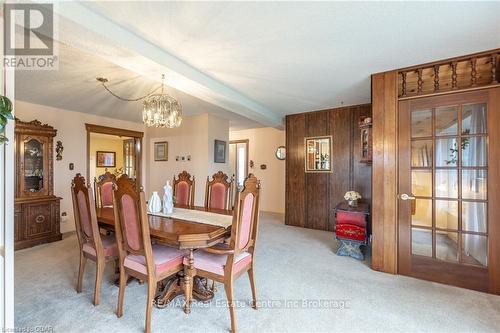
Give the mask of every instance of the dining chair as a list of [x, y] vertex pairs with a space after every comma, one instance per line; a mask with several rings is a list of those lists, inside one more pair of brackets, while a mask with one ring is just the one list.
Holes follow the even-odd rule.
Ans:
[[229, 176], [221, 171], [219, 171], [212, 175], [212, 180], [207, 176], [205, 192], [205, 208], [226, 209], [224, 210], [232, 209], [232, 194], [233, 188], [234, 174], [231, 178], [229, 182], [228, 180]]
[[112, 197], [113, 185], [116, 181], [116, 176], [110, 172], [106, 171], [103, 175], [98, 176], [98, 178], [94, 178], [95, 200], [97, 204], [97, 208], [107, 207], [111, 207], [113, 204]]
[[71, 191], [76, 229], [80, 253], [80, 260], [78, 278], [76, 290], [79, 294], [82, 290], [82, 282], [87, 259], [94, 261], [97, 267], [96, 272], [94, 299], [93, 304], [98, 306], [100, 298], [100, 287], [106, 263], [110, 261], [116, 261], [118, 257], [118, 249], [115, 237], [114, 235], [101, 235], [98, 227], [95, 202], [89, 184], [85, 185], [85, 179], [79, 174], [76, 175], [72, 181], [72, 187]]
[[[234, 173], [229, 182], [228, 181], [229, 176], [221, 171], [219, 171], [212, 175], [212, 180], [207, 176], [205, 191], [205, 201], [204, 208], [210, 208], [232, 210], [233, 208], [233, 193]], [[215, 292], [217, 289], [214, 281], [212, 281], [211, 290]], [[205, 279], [205, 285], [208, 289], [208, 279]]]
[[186, 171], [182, 171], [178, 176], [177, 180], [174, 174], [173, 183], [173, 194], [176, 199], [176, 204], [180, 205], [189, 206], [194, 206], [195, 181], [195, 177], [193, 175], [192, 180], [190, 174]]
[[151, 241], [145, 196], [142, 188], [137, 191], [134, 180], [124, 174], [117, 179], [113, 193], [113, 202], [115, 221], [115, 230], [117, 239], [119, 254], [120, 272], [117, 316], [122, 318], [123, 312], [124, 295], [127, 279], [131, 276], [147, 282], [147, 298], [145, 328], [145, 332], [149, 333], [151, 329], [151, 311], [157, 283], [162, 280], [183, 270], [183, 252], [179, 250], [165, 246], [156, 244], [152, 245]]
[[[212, 247], [194, 252], [194, 258], [184, 258], [185, 274], [187, 274], [188, 267], [192, 263], [194, 267], [196, 275], [217, 281], [223, 283], [227, 298], [230, 312], [231, 322], [231, 332], [236, 332], [236, 319], [234, 311], [233, 282], [239, 277], [247, 271], [251, 286], [253, 300], [252, 307], [257, 310], [256, 297], [256, 292], [254, 276], [254, 254], [258, 232], [259, 214], [259, 201], [260, 183], [254, 175], [250, 174], [245, 181], [242, 190], [237, 193], [231, 229], [231, 236], [229, 244], [222, 243]], [[188, 287], [192, 289], [192, 283]], [[190, 264], [189, 260], [194, 260]]]

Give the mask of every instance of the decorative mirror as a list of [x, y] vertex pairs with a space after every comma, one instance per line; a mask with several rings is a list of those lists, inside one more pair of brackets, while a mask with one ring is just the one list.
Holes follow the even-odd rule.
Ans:
[[277, 159], [280, 160], [285, 160], [286, 156], [286, 147], [284, 146], [279, 146], [277, 149], [275, 154]]
[[331, 163], [331, 156], [332, 136], [321, 136], [317, 137], [311, 137], [305, 138], [305, 172], [332, 172]]

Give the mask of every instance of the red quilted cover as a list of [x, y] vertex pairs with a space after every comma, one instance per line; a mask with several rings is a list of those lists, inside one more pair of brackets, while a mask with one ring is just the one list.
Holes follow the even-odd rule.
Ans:
[[365, 214], [361, 213], [357, 213], [342, 211], [337, 211], [336, 216], [336, 222], [337, 226], [341, 224], [349, 224], [356, 225], [361, 227], [366, 228], [366, 221]]
[[364, 241], [366, 237], [366, 228], [355, 225], [349, 224], [337, 224], [336, 229], [336, 236], [339, 238], [349, 239], [361, 241]]

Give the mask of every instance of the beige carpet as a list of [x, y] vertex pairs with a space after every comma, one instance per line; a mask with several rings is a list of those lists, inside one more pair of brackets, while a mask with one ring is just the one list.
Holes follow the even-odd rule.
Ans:
[[[281, 215], [262, 214], [260, 234], [256, 257], [256, 280], [258, 297], [262, 304], [257, 312], [248, 306], [251, 294], [247, 275], [242, 276], [236, 283], [235, 296], [241, 307], [236, 310], [239, 332], [433, 332], [500, 332], [500, 297], [400, 276], [389, 275], [371, 270], [366, 263], [349, 258], [336, 256], [333, 251], [337, 246], [331, 233], [285, 226]], [[94, 307], [92, 301], [95, 265], [87, 265], [82, 294], [77, 294], [74, 289], [78, 266], [77, 241], [74, 234], [62, 241], [16, 252], [15, 322], [17, 327], [52, 326], [55, 332], [143, 332], [147, 288], [134, 282], [127, 287], [125, 297], [124, 316], [118, 320], [115, 314], [118, 289], [111, 284], [113, 269], [110, 264], [107, 270], [107, 279], [102, 288], [101, 305]], [[182, 310], [182, 301], [166, 309], [153, 309], [152, 332], [226, 332], [230, 326], [229, 313], [224, 303], [225, 297], [222, 285], [210, 304], [195, 303], [191, 315], [185, 315]]]

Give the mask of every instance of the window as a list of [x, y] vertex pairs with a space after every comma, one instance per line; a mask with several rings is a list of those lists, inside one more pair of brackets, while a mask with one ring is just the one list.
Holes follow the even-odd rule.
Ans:
[[247, 138], [246, 140], [230, 141], [229, 150], [229, 159], [231, 168], [236, 178], [236, 183], [238, 187], [243, 186], [244, 181], [248, 174], [248, 144], [249, 142]]

